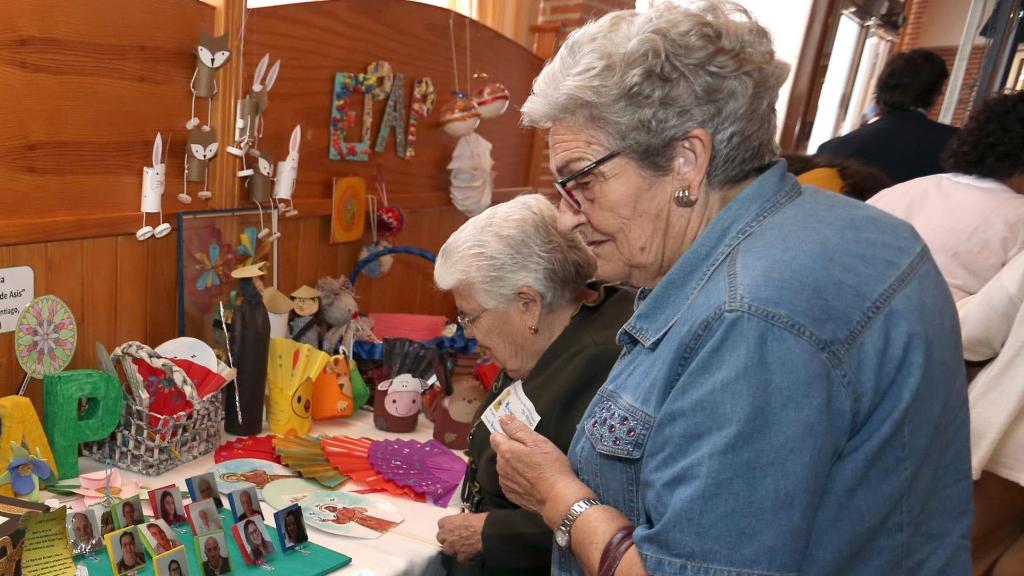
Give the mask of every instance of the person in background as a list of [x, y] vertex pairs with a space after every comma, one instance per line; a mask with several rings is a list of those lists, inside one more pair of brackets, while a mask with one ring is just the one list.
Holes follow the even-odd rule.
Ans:
[[490, 430], [480, 422], [481, 413], [517, 379], [540, 417], [535, 432], [550, 440], [563, 452], [567, 450], [583, 413], [619, 355], [616, 333], [631, 313], [635, 292], [618, 286], [589, 283], [597, 264], [581, 238], [559, 229], [559, 218], [549, 199], [533, 193], [491, 207], [464, 223], [446, 242], [439, 252], [434, 275], [437, 286], [453, 293], [466, 334], [488, 348], [504, 370], [477, 411], [469, 442], [470, 470], [464, 483], [463, 504], [465, 513], [440, 519], [438, 537], [449, 562], [448, 574], [545, 574], [551, 571], [552, 532], [537, 514], [514, 505], [503, 493], [498, 483], [496, 456], [490, 445]]
[[976, 294], [964, 298], [957, 303], [960, 319], [965, 360], [986, 364], [971, 382], [968, 390], [971, 413], [971, 435], [975, 512], [972, 540], [974, 575], [1017, 576], [1024, 574], [1024, 461], [1020, 458], [1024, 451], [1024, 388], [1020, 386], [1024, 373], [1024, 252], [1012, 260]]
[[579, 422], [568, 454], [516, 418], [501, 418], [502, 433], [490, 434], [502, 493], [512, 502], [540, 514], [557, 539], [552, 574], [831, 575], [963, 575], [970, 571], [971, 479], [968, 411], [959, 328], [954, 303], [929, 252], [911, 226], [870, 207], [798, 183], [777, 156], [775, 104], [788, 67], [776, 58], [770, 34], [737, 2], [698, 0], [684, 3], [660, 2], [647, 12], [615, 11], [574, 31], [540, 73], [522, 109], [524, 125], [547, 130], [549, 159], [562, 200], [575, 212], [573, 227], [597, 258], [597, 277], [639, 287], [633, 314], [617, 334], [622, 353]]
[[806, 155], [791, 154], [784, 155], [789, 171], [797, 177], [798, 182], [806, 186], [812, 186], [862, 201], [866, 201], [880, 191], [893, 185], [892, 181], [880, 171], [852, 159], [841, 159], [817, 155], [810, 156]]
[[950, 173], [923, 177], [885, 189], [867, 202], [912, 224], [928, 246], [950, 288], [956, 301], [976, 293], [1017, 254], [1024, 250], [1024, 92], [990, 98], [974, 111], [943, 157], [944, 164]]
[[879, 170], [895, 183], [942, 172], [939, 156], [956, 132], [956, 128], [930, 120], [926, 112], [935, 102], [948, 76], [948, 71], [944, 60], [934, 52], [919, 49], [894, 55], [886, 65], [879, 78], [876, 90], [876, 103], [881, 112], [879, 119], [847, 134], [827, 141], [818, 148], [817, 154], [844, 159], [854, 159]]

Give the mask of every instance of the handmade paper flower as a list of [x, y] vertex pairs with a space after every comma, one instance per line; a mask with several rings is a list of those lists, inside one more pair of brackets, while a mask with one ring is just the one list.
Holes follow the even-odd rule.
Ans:
[[[108, 479], [108, 473], [104, 470], [80, 475], [80, 487], [71, 491], [84, 497], [85, 506], [89, 507], [104, 501], [107, 495]], [[109, 495], [116, 499], [127, 499], [139, 493], [141, 489], [140, 484], [134, 480], [125, 481], [122, 477], [119, 469], [113, 468], [109, 474]]]
[[33, 456], [25, 448], [12, 441], [12, 458], [7, 467], [7, 471], [0, 477], [0, 483], [10, 482], [14, 495], [34, 502], [38, 500], [39, 479], [50, 479], [52, 472], [50, 465], [40, 456]]

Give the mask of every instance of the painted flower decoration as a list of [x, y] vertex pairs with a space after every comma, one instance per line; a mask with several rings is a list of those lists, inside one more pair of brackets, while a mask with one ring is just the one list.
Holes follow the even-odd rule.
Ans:
[[[97, 472], [81, 474], [79, 478], [81, 487], [71, 491], [83, 497], [86, 508], [105, 501], [108, 483], [108, 473], [105, 469]], [[112, 468], [109, 474], [109, 494], [112, 498], [120, 500], [130, 498], [140, 492], [141, 486], [137, 481], [123, 479], [120, 472], [117, 468]]]
[[45, 480], [50, 478], [52, 474], [51, 466], [39, 455], [33, 456], [26, 449], [15, 442], [12, 442], [12, 458], [7, 467], [7, 471], [0, 477], [0, 482], [10, 482], [12, 490], [17, 497], [22, 497], [34, 501], [38, 499], [39, 478]]
[[62, 370], [71, 359], [75, 349], [77, 336], [77, 329], [74, 317], [64, 302], [54, 296], [47, 295], [33, 300], [23, 311], [16, 328], [15, 345], [19, 361], [27, 373], [37, 378]]
[[271, 248], [270, 243], [259, 239], [257, 228], [251, 226], [245, 228], [240, 235], [240, 241], [236, 249], [242, 261], [240, 266], [247, 266], [257, 262], [267, 260]]

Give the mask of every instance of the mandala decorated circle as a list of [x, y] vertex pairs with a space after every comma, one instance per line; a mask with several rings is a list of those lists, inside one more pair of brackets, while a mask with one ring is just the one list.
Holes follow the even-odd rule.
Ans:
[[22, 311], [15, 329], [15, 350], [18, 361], [27, 374], [37, 379], [63, 370], [73, 357], [77, 341], [77, 327], [73, 314], [65, 303], [55, 296], [47, 295], [35, 299]]

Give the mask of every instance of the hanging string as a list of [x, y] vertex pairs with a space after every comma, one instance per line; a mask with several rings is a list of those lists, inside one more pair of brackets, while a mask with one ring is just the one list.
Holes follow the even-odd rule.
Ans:
[[111, 496], [110, 491], [113, 469], [114, 469], [112, 461], [109, 458], [105, 460], [105, 481], [104, 498], [102, 502], [104, 506], [109, 506], [115, 501]]
[[457, 64], [454, 28], [454, 12], [451, 12], [449, 18], [450, 40], [453, 65], [454, 83], [456, 92], [460, 92], [459, 87], [458, 71]]
[[467, 89], [466, 94], [468, 98], [472, 94], [471, 81], [470, 51], [470, 19], [465, 17], [465, 27], [466, 31], [465, 38], [467, 57], [466, 55], [467, 77]]
[[378, 241], [377, 232], [377, 218], [376, 218], [378, 203], [378, 198], [375, 196], [367, 196], [371, 235], [371, 245], [376, 246]]
[[389, 206], [384, 178], [383, 169], [381, 164], [378, 164], [376, 171], [376, 185], [384, 206]]

